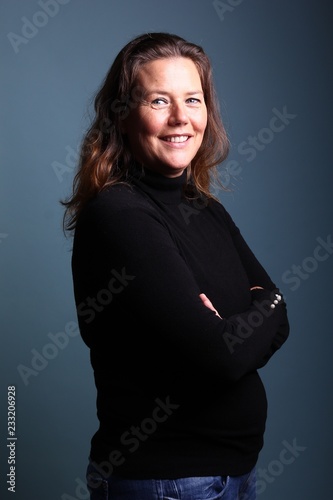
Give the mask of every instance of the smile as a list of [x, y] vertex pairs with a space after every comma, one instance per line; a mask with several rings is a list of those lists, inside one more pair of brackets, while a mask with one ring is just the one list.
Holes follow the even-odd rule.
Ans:
[[181, 143], [186, 142], [189, 138], [189, 136], [188, 135], [184, 135], [182, 136], [175, 136], [165, 137], [161, 139], [168, 142]]

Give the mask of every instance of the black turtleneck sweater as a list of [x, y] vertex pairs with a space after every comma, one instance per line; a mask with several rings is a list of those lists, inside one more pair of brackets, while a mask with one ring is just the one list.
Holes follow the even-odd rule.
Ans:
[[[266, 416], [266, 393], [257, 371], [287, 339], [289, 328], [285, 304], [283, 300], [274, 308], [270, 307], [277, 291], [275, 285], [247, 245], [229, 214], [219, 202], [203, 198], [189, 201], [182, 195], [187, 172], [176, 178], [167, 178], [148, 170], [143, 174], [136, 171], [129, 184], [119, 184], [104, 190], [88, 203], [79, 218], [75, 233], [72, 260], [73, 281], [81, 336], [90, 349], [97, 392], [97, 413], [100, 425], [91, 442], [90, 459], [104, 471], [128, 478], [176, 478], [189, 476], [230, 475], [244, 474], [254, 467], [263, 444]], [[220, 318], [202, 303], [199, 293], [206, 293], [220, 314]], [[262, 286], [264, 290], [249, 291], [252, 286]]]

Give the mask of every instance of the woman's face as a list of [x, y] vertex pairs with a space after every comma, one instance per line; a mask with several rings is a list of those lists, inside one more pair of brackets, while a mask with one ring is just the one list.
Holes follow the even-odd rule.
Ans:
[[194, 63], [188, 58], [179, 57], [173, 58], [160, 59], [143, 65], [140, 69], [134, 86], [144, 95], [144, 100], [133, 104], [130, 114], [122, 123], [122, 132], [127, 135], [130, 147], [134, 157], [148, 168], [169, 177], [179, 176], [190, 163], [196, 154], [202, 142], [207, 122], [207, 111], [200, 78], [198, 71]]

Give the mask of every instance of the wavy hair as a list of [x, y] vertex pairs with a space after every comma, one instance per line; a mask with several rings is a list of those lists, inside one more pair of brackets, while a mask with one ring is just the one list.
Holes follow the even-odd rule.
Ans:
[[188, 180], [191, 175], [192, 188], [210, 198], [214, 197], [210, 190], [212, 176], [217, 179], [217, 166], [225, 160], [229, 151], [229, 141], [220, 115], [220, 111], [213, 80], [211, 62], [201, 46], [189, 42], [174, 34], [157, 32], [140, 35], [131, 40], [117, 55], [94, 99], [94, 118], [82, 141], [78, 166], [73, 183], [71, 196], [60, 203], [65, 206], [64, 221], [64, 228], [69, 231], [75, 229], [79, 214], [89, 200], [105, 187], [121, 182], [127, 182], [129, 172], [133, 157], [121, 131], [121, 121], [127, 117], [140, 100], [142, 90], [135, 85], [136, 77], [142, 65], [160, 59], [179, 57], [191, 59], [196, 66], [200, 77], [207, 109], [207, 124], [202, 143], [188, 170]]

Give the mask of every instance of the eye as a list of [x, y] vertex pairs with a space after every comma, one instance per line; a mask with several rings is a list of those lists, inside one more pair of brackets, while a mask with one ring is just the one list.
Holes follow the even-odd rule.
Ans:
[[190, 104], [199, 104], [201, 103], [200, 99], [192, 97], [188, 98], [186, 102]]
[[155, 98], [151, 103], [153, 107], [164, 107], [168, 105], [168, 101], [164, 98]]

